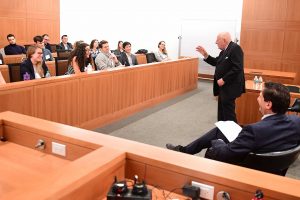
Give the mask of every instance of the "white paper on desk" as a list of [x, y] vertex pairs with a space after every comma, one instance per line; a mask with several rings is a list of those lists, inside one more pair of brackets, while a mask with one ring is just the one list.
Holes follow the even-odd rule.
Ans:
[[233, 121], [219, 121], [214, 124], [219, 128], [219, 129], [225, 136], [228, 140], [230, 142], [231, 142], [236, 139], [240, 132], [241, 132], [242, 128], [237, 124]]

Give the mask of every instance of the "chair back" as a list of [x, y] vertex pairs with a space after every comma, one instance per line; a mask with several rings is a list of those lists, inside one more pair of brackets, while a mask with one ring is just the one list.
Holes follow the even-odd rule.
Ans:
[[147, 63], [150, 63], [157, 62], [156, 57], [155, 59], [155, 54], [153, 53], [147, 53], [146, 56]]
[[300, 93], [300, 88], [297, 86], [292, 85], [288, 85], [286, 86], [289, 91], [289, 92], [296, 93]]
[[66, 59], [66, 61], [69, 57], [71, 52], [70, 50], [57, 50], [57, 57], [62, 60], [62, 59]]
[[52, 53], [55, 53], [57, 51], [56, 46], [58, 45], [54, 44], [50, 44], [50, 46]]
[[60, 76], [65, 74], [67, 72], [68, 68], [68, 59], [64, 58], [62, 58], [56, 57], [55, 59], [56, 75], [56, 76]]
[[20, 68], [21, 63], [14, 63], [12, 64], [8, 64], [9, 72], [10, 82], [16, 82], [21, 81], [21, 77]]
[[299, 113], [300, 111], [300, 99], [298, 98], [296, 98], [292, 106], [288, 108], [288, 111], [293, 112]]
[[286, 173], [289, 167], [298, 157], [300, 153], [300, 144], [296, 147], [288, 150], [277, 152], [264, 153], [260, 154], [250, 153], [245, 159], [242, 164], [242, 166], [254, 169], [271, 173], [283, 176], [285, 176]]

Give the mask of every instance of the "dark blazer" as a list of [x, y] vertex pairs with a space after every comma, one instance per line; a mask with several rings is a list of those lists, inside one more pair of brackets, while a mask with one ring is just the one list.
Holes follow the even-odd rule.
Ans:
[[[216, 67], [214, 77], [214, 84], [213, 88], [214, 96], [222, 95], [223, 98], [229, 97], [230, 99], [239, 97], [243, 93], [245, 92], [245, 80], [244, 75], [243, 56], [243, 52], [240, 46], [236, 43], [230, 42], [226, 50], [221, 51], [218, 57], [215, 58], [210, 56], [206, 59], [204, 61]], [[221, 87], [218, 86], [217, 81], [221, 78], [223, 78], [225, 84]]]
[[[130, 66], [126, 53], [122, 52], [120, 55], [119, 59], [118, 57], [119, 61], [123, 64], [121, 65]], [[133, 65], [138, 65], [137, 59], [135, 55], [133, 54], [131, 54], [131, 57]]]
[[[33, 65], [30, 59], [26, 59], [22, 64], [21, 62], [20, 68], [20, 72], [21, 80], [24, 80], [24, 74], [28, 73], [30, 76], [30, 80], [35, 79], [35, 77]], [[44, 61], [43, 60], [42, 67], [44, 71], [44, 76], [45, 78], [47, 71], [48, 73], [48, 68]]]
[[211, 142], [212, 146], [206, 153], [206, 157], [221, 161], [230, 163], [237, 164], [241, 163], [250, 152], [257, 153], [266, 153], [270, 152], [287, 150], [292, 148], [300, 144], [300, 118], [294, 115], [277, 114], [265, 118], [259, 122], [249, 125], [244, 127], [241, 132], [235, 140], [227, 144], [221, 140], [214, 140]]
[[58, 44], [60, 45], [55, 46], [58, 48], [56, 49], [63, 50], [73, 50], [73, 47], [71, 43], [67, 43], [68, 49], [65, 49], [65, 48], [62, 42], [60, 43]]

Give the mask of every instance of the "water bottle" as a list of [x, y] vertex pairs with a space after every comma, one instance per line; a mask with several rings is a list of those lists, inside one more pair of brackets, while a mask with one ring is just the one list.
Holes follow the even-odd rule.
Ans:
[[23, 76], [23, 80], [26, 81], [26, 80], [30, 80], [30, 76], [27, 71]]
[[92, 72], [93, 71], [92, 67], [93, 66], [89, 63], [87, 67], [87, 73]]
[[259, 81], [258, 77], [256, 75], [253, 80], [256, 85]]
[[51, 77], [51, 75], [49, 71], [47, 71], [45, 76], [46, 78]]
[[259, 76], [258, 82], [261, 83], [263, 82], [262, 76]]

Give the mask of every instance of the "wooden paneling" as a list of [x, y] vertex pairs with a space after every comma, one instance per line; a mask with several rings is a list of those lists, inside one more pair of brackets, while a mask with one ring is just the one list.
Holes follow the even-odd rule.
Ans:
[[50, 71], [50, 75], [52, 76], [56, 76], [56, 70], [55, 61], [47, 61], [45, 62], [47, 66], [49, 71]]
[[33, 103], [32, 105], [33, 99], [33, 88], [29, 86], [28, 87], [24, 87], [14, 88], [7, 90], [7, 87], [10, 84], [7, 84], [2, 87], [0, 87], [0, 97], [1, 101], [0, 106], [0, 112], [5, 111], [11, 111], [24, 114], [33, 116]]
[[[300, 68], [298, 66], [300, 62], [299, 56], [300, 44], [300, 17], [299, 10], [300, 2], [296, 0], [266, 0], [262, 1], [258, 0], [244, 0], [243, 3], [242, 30], [241, 28], [241, 47], [243, 48], [245, 55], [245, 67], [250, 68], [274, 70], [278, 70], [288, 72], [295, 72], [297, 77], [300, 77]], [[294, 84], [300, 84], [300, 78], [295, 78]], [[286, 64], [293, 62], [292, 65]]]
[[78, 100], [79, 94], [79, 84], [78, 80], [67, 80], [65, 81], [58, 81], [54, 83], [45, 84], [34, 86], [34, 101], [33, 105], [35, 109], [35, 113], [34, 116], [45, 119], [75, 126], [79, 126], [79, 119], [78, 121], [79, 115], [79, 98]]
[[9, 73], [8, 65], [0, 65], [0, 70], [3, 77], [6, 83], [9, 83], [10, 82], [10, 78]]
[[[0, 111], [10, 110], [53, 121], [76, 126], [92, 129], [122, 118], [146, 108], [196, 88], [197, 86], [197, 74], [198, 58], [190, 58], [160, 63], [156, 63], [123, 68], [119, 68], [109, 71], [96, 71], [89, 74], [85, 73], [78, 75], [52, 77], [44, 79], [15, 83], [10, 83], [0, 87], [0, 94], [1, 100]], [[27, 96], [30, 95], [30, 99], [26, 100], [26, 95], [24, 101], [18, 102], [23, 98], [23, 91]]]
[[82, 78], [80, 83], [81, 87], [80, 94], [81, 110], [80, 108], [79, 118], [81, 122], [85, 122], [89, 121], [109, 115], [113, 113], [113, 92], [112, 88], [113, 82], [112, 83], [113, 77], [108, 73], [98, 76], [93, 76], [85, 78]]
[[136, 54], [136, 56], [138, 64], [147, 64], [147, 62], [146, 55], [144, 54]]
[[22, 1], [18, 0], [1, 0], [0, 17], [0, 25], [1, 29], [0, 40], [0, 47], [5, 47], [8, 43], [6, 38], [7, 34], [11, 33], [16, 36], [17, 43], [22, 45], [27, 44], [32, 44], [34, 35], [41, 35], [47, 32], [51, 38], [51, 43], [58, 43], [60, 39], [59, 40], [60, 30], [60, 0], [47, 0], [43, 1], [35, 0], [26, 0]]

